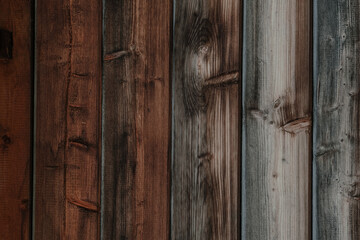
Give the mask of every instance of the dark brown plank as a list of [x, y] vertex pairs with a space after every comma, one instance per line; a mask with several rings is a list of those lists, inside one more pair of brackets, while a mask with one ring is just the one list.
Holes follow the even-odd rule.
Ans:
[[240, 173], [239, 168], [240, 162], [239, 131], [240, 95], [239, 91], [241, 55], [240, 51], [241, 17], [241, 1], [235, 0], [224, 1], [220, 0], [185, 0], [176, 2], [175, 7], [174, 46], [174, 85], [173, 96], [174, 100], [173, 113], [174, 123], [172, 173], [172, 204], [171, 235], [172, 239], [240, 239], [239, 233], [240, 211], [239, 184]]
[[244, 93], [245, 115], [244, 154], [245, 158], [244, 197], [245, 220], [243, 224], [244, 237], [249, 240], [268, 239], [284, 239], [301, 240], [310, 239], [311, 189], [310, 185], [311, 141], [311, 46], [311, 0], [293, 0], [285, 1], [279, 0], [269, 1], [255, 0], [246, 2], [246, 25], [245, 74], [245, 89]]
[[169, 214], [170, 210], [169, 191], [169, 163], [170, 89], [170, 29], [172, 2], [156, 0], [126, 0], [122, 1], [110, 0], [105, 0], [104, 27], [104, 102], [103, 142], [104, 160], [103, 239], [167, 239], [169, 235]]
[[12, 1], [4, 0], [0, 0], [0, 197], [0, 239], [30, 239], [30, 221], [31, 199], [30, 195], [31, 183], [30, 175], [32, 166], [31, 149], [31, 138], [32, 84], [32, 27], [31, 23], [33, 2], [26, 0], [16, 0]]
[[318, 20], [315, 25], [317, 33], [316, 44], [316, 80], [317, 85], [316, 112], [316, 133], [315, 144], [316, 150], [315, 154], [316, 172], [316, 204], [317, 208], [315, 232], [317, 239], [336, 240], [350, 240], [360, 239], [360, 203], [359, 199], [360, 193], [360, 117], [359, 113], [360, 107], [359, 89], [360, 85], [359, 75], [360, 71], [360, 47], [359, 43], [360, 35], [360, 0], [333, 1], [318, 0], [315, 14]]
[[98, 239], [99, 235], [100, 204], [99, 177], [100, 170], [99, 157], [100, 152], [101, 84], [101, 1], [97, 0], [56, 0], [52, 1], [38, 0], [36, 12], [37, 31], [36, 36], [36, 74], [37, 78], [36, 135], [36, 154], [35, 215], [35, 239]]

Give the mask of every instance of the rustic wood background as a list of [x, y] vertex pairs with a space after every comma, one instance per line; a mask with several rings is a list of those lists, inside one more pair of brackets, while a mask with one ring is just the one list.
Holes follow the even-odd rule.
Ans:
[[113, 239], [128, 240], [135, 239], [214, 240], [229, 239], [360, 240], [360, 0], [50, 0], [0, 0], [0, 240]]

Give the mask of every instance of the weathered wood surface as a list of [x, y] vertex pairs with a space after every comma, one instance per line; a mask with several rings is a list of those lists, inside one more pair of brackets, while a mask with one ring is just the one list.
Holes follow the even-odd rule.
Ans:
[[101, 1], [97, 0], [55, 0], [50, 2], [45, 0], [38, 0], [36, 12], [36, 75], [37, 79], [36, 110], [36, 137], [35, 222], [35, 239], [99, 239], [100, 211], [100, 192], [99, 185], [100, 167], [99, 158], [100, 153], [101, 83]]
[[240, 49], [241, 19], [241, 1], [235, 0], [226, 1], [218, 0], [185, 0], [176, 2], [175, 11], [174, 40], [174, 69], [173, 73], [174, 85], [173, 96], [174, 100], [173, 107], [174, 130], [173, 136], [172, 185], [172, 204], [171, 235], [172, 239], [239, 239], [240, 206], [239, 187], [240, 170], [239, 125], [240, 101], [239, 97], [240, 67], [241, 54]]
[[316, 25], [317, 37], [316, 55], [317, 63], [315, 67], [317, 71], [316, 128], [316, 152], [315, 156], [316, 166], [316, 196], [317, 213], [316, 217], [317, 227], [317, 239], [336, 240], [350, 240], [360, 239], [360, 155], [359, 116], [360, 102], [359, 98], [360, 48], [359, 42], [360, 36], [360, 1], [356, 0], [338, 1], [332, 0], [328, 1], [318, 0], [316, 15], [318, 20]]
[[30, 231], [31, 193], [30, 195], [31, 184], [30, 175], [32, 166], [31, 149], [31, 111], [32, 101], [31, 97], [32, 89], [32, 42], [31, 38], [32, 34], [31, 13], [33, 1], [17, 0], [12, 1], [0, 0], [0, 239], [29, 239]]
[[168, 239], [169, 235], [170, 201], [169, 155], [170, 137], [170, 47], [172, 1], [150, 0], [126, 0], [122, 1], [110, 0], [105, 0], [104, 23], [104, 96], [103, 149], [104, 153], [103, 232], [104, 239]]
[[244, 194], [244, 211], [243, 234], [246, 239], [300, 239], [310, 239], [310, 198], [311, 126], [311, 86], [310, 55], [311, 31], [310, 0], [296, 0], [284, 1], [280, 0], [268, 1], [255, 0], [246, 2], [246, 13], [245, 30], [246, 34], [245, 61], [245, 94], [244, 98], [245, 110], [245, 130], [244, 149], [245, 163]]

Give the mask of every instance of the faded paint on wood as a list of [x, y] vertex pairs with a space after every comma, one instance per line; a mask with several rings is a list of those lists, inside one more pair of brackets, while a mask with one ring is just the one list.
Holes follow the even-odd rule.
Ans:
[[31, 136], [32, 78], [32, 25], [31, 23], [32, 1], [22, 0], [16, 0], [12, 1], [0, 0], [0, 197], [0, 239], [30, 239], [31, 185], [31, 179], [30, 177], [32, 165], [31, 150]]
[[253, 0], [246, 3], [246, 17], [245, 30], [246, 34], [245, 61], [245, 94], [244, 98], [245, 110], [245, 125], [244, 154], [245, 158], [244, 199], [244, 212], [243, 233], [246, 239], [310, 239], [310, 199], [311, 125], [311, 101], [310, 55], [311, 31], [310, 0], [270, 1]]
[[241, 57], [240, 48], [241, 20], [241, 1], [235, 0], [226, 1], [216, 0], [187, 0], [175, 2], [174, 46], [173, 95], [174, 100], [173, 111], [174, 124], [173, 130], [172, 189], [172, 204], [171, 235], [172, 239], [239, 239], [240, 205], [239, 190], [240, 166], [239, 132], [239, 120], [240, 106], [239, 102], [240, 62]]
[[104, 96], [103, 149], [104, 153], [103, 232], [104, 239], [167, 239], [169, 235], [170, 194], [169, 161], [170, 113], [170, 34], [172, 1], [154, 0], [127, 0], [123, 1], [105, 0], [104, 23]]
[[360, 48], [359, 42], [360, 36], [360, 0], [333, 1], [318, 0], [316, 16], [318, 20], [316, 25], [317, 35], [316, 57], [317, 63], [315, 67], [317, 71], [316, 128], [315, 148], [316, 174], [316, 201], [317, 211], [316, 220], [317, 238], [329, 240], [360, 239], [360, 204], [359, 200], [360, 192], [360, 162], [359, 125], [360, 121], [359, 114], [360, 102], [359, 98]]
[[52, 1], [38, 0], [36, 12], [37, 31], [36, 36], [36, 74], [37, 78], [36, 133], [36, 169], [35, 200], [35, 239], [98, 239], [99, 235], [100, 212], [99, 171], [101, 99], [101, 1], [96, 0]]

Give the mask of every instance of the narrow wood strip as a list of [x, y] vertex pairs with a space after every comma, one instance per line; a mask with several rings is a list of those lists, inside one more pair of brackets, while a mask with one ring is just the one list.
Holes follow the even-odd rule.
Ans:
[[319, 240], [351, 240], [360, 239], [360, 203], [359, 199], [360, 183], [360, 100], [359, 96], [360, 82], [359, 76], [360, 72], [360, 50], [359, 46], [360, 30], [360, 0], [339, 1], [331, 0], [316, 0], [317, 38], [316, 55], [317, 63], [315, 67], [317, 71], [316, 80], [317, 85], [316, 112], [315, 160], [316, 168], [316, 203], [317, 208], [316, 217], [317, 226], [315, 234]]
[[36, 56], [37, 83], [36, 142], [35, 223], [35, 239], [99, 239], [99, 213], [94, 206], [100, 206], [99, 175], [101, 96], [101, 1], [97, 0], [56, 0], [52, 1], [38, 0], [36, 12], [37, 23]]
[[[172, 1], [152, 0], [105, 0], [104, 19], [104, 52], [113, 54], [105, 54], [104, 59], [104, 144], [103, 149], [104, 153], [103, 234], [103, 239], [169, 239], [170, 195], [169, 163], [170, 109], [170, 50], [171, 18]], [[117, 52], [120, 48], [126, 50]]]
[[173, 94], [174, 102], [173, 109], [174, 131], [173, 139], [172, 200], [171, 239], [240, 239], [240, 209], [239, 188], [240, 172], [239, 125], [240, 101], [239, 82], [240, 62], [241, 58], [240, 45], [242, 1], [234, 0], [225, 1], [219, 0], [184, 0], [175, 2], [174, 51]]
[[32, 156], [31, 143], [32, 135], [32, 85], [33, 81], [32, 77], [33, 73], [32, 34], [32, 15], [33, 1], [23, 0], [16, 0], [12, 1], [4, 0], [0, 0], [0, 239], [20, 239], [25, 240], [30, 239], [31, 225], [30, 217], [32, 203], [30, 190], [31, 186]]
[[255, 0], [246, 2], [246, 19], [245, 74], [246, 78], [244, 102], [245, 106], [244, 153], [245, 157], [244, 200], [245, 220], [243, 226], [243, 237], [248, 240], [269, 239], [284, 239], [301, 240], [310, 239], [311, 190], [310, 186], [311, 140], [311, 72], [310, 68], [311, 46], [311, 0], [291, 0], [287, 1], [277, 0], [269, 1]]

